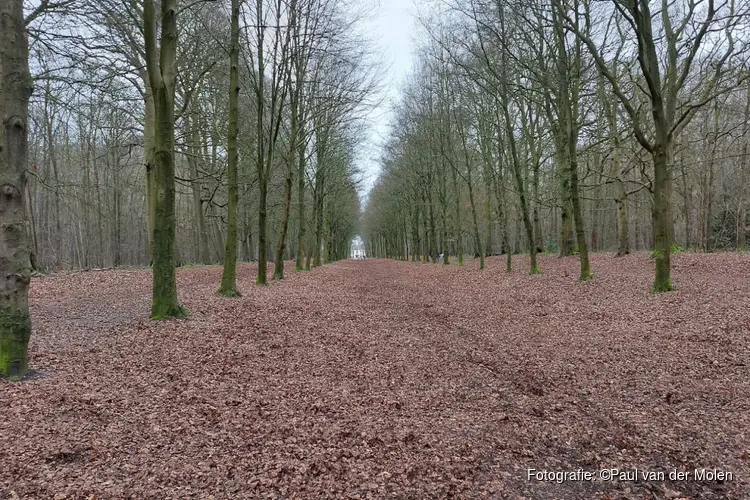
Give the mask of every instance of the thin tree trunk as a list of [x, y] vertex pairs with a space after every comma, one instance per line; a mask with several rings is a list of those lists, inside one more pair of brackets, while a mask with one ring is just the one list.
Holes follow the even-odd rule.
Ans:
[[322, 265], [323, 240], [324, 222], [324, 212], [323, 214], [324, 204], [325, 176], [322, 165], [319, 162], [317, 169], [316, 176], [316, 209], [315, 232], [315, 246], [313, 250], [313, 267], [318, 267]]
[[564, 147], [562, 144], [565, 139], [559, 138], [560, 142], [559, 151], [556, 155], [558, 167], [558, 171], [561, 179], [560, 187], [561, 205], [561, 228], [559, 250], [559, 256], [562, 257], [573, 255], [573, 228], [572, 207], [570, 191], [569, 174], [565, 165], [565, 156], [562, 150]]
[[488, 257], [493, 255], [493, 220], [492, 197], [492, 185], [491, 178], [485, 174], [486, 180], [486, 236], [485, 253]]
[[285, 187], [283, 195], [283, 201], [281, 227], [279, 233], [274, 264], [274, 279], [284, 279], [284, 253], [286, 246], [286, 242], [288, 225], [291, 209], [291, 205], [293, 178], [293, 171], [291, 165], [287, 172], [285, 183]]
[[[301, 90], [303, 76], [302, 72], [301, 55], [299, 51], [295, 50], [293, 65], [295, 69], [295, 80], [293, 90], [290, 70], [287, 85], [291, 89], [290, 102], [290, 111], [291, 119], [289, 156], [287, 160], [287, 166], [281, 223], [274, 262], [274, 279], [284, 279], [284, 254], [286, 247], [287, 232], [291, 209], [293, 179], [295, 162], [295, 156], [298, 152], [298, 142], [302, 142], [299, 135], [301, 122], [300, 110]], [[298, 19], [297, 0], [291, 0], [290, 7], [290, 25], [289, 29], [293, 31], [295, 41], [299, 39]], [[300, 48], [295, 44], [295, 48]]]
[[432, 193], [432, 176], [430, 176], [426, 190], [427, 190], [427, 198], [429, 219], [430, 241], [431, 250], [430, 252], [432, 260], [436, 264], [438, 260], [437, 255], [439, 253], [437, 239]]
[[[746, 102], [744, 114], [743, 133], [744, 143], [742, 149], [742, 154], [740, 162], [740, 176], [741, 180], [740, 185], [746, 189], [748, 185], [748, 172], [750, 165], [748, 146], [750, 139], [747, 134], [750, 132], [750, 78], [747, 82]], [[744, 251], [747, 247], [747, 223], [746, 206], [747, 202], [746, 190], [742, 189], [740, 193], [737, 221], [737, 248]]]
[[462, 235], [463, 233], [461, 221], [460, 200], [460, 188], [458, 182], [456, 169], [451, 167], [455, 202], [455, 232], [454, 236], [456, 240], [456, 246], [457, 262], [459, 266], [463, 266], [463, 252]]
[[612, 140], [612, 169], [614, 178], [615, 190], [615, 200], [617, 211], [618, 248], [616, 256], [620, 257], [630, 253], [629, 232], [628, 195], [625, 182], [625, 173], [624, 169], [621, 165], [621, 147], [617, 122], [617, 108], [615, 105], [612, 109], [608, 109], [608, 113], [610, 133]]
[[146, 171], [146, 216], [149, 253], [150, 260], [153, 262], [153, 254], [154, 232], [156, 212], [155, 211], [156, 187], [156, 173], [154, 161], [155, 137], [155, 121], [154, 98], [150, 84], [147, 84], [145, 90], [146, 94], [144, 98], [144, 163]]
[[580, 65], [580, 48], [576, 50], [575, 68], [571, 66], [567, 51], [565, 33], [562, 23], [563, 10], [559, 0], [557, 0], [555, 12], [553, 16], [557, 41], [558, 54], [557, 61], [559, 79], [558, 106], [558, 113], [560, 118], [565, 146], [564, 151], [569, 168], [570, 192], [577, 244], [579, 248], [580, 266], [580, 280], [587, 280], [593, 277], [590, 268], [585, 230], [583, 224], [582, 208], [579, 193], [578, 167], [577, 156], [578, 126], [578, 88], [576, 83], [570, 84], [571, 79], [577, 81], [579, 77]]
[[238, 240], [237, 236], [238, 182], [238, 149], [237, 145], [238, 127], [239, 79], [238, 75], [239, 45], [239, 32], [240, 0], [232, 0], [231, 9], [230, 71], [229, 94], [229, 121], [227, 146], [228, 150], [228, 211], [227, 234], [224, 254], [222, 278], [219, 291], [224, 296], [240, 296], [236, 284], [237, 250]]
[[[304, 141], [299, 145], [297, 177], [298, 175], [298, 217], [299, 225], [297, 250], [296, 255], [295, 270], [299, 271], [303, 269], [303, 262], [305, 254], [305, 243], [307, 224], [305, 214], [305, 156]], [[305, 134], [302, 130], [300, 134]]]
[[190, 169], [193, 210], [196, 221], [196, 238], [198, 245], [198, 261], [202, 264], [211, 264], [211, 259], [209, 250], [208, 231], [204, 211], [202, 196], [203, 184], [199, 178], [198, 161], [197, 155], [200, 149], [196, 143], [198, 139], [195, 129], [195, 125], [188, 116], [185, 121], [189, 136], [188, 155], [187, 161]]

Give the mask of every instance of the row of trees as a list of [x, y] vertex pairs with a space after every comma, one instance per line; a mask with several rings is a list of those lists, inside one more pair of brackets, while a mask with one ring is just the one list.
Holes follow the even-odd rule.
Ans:
[[[298, 271], [346, 257], [359, 221], [357, 151], [363, 137], [364, 117], [376, 90], [372, 59], [353, 3], [330, 0], [228, 0], [224, 1], [144, 0], [68, 0], [33, 2], [3, 2], [3, 23], [3, 55], [18, 48], [19, 33], [29, 43], [30, 53], [9, 55], [11, 63], [3, 63], [2, 113], [23, 118], [23, 136], [5, 133], [4, 139], [28, 146], [28, 156], [4, 157], [3, 172], [12, 170], [21, 210], [10, 209], [23, 229], [15, 246], [28, 252], [17, 282], [7, 285], [25, 299], [32, 267], [43, 270], [153, 264], [152, 318], [179, 317], [185, 314], [176, 297], [175, 266], [185, 262], [224, 263], [220, 293], [237, 296], [236, 260], [258, 260], [257, 284], [267, 283], [267, 262], [274, 262], [274, 279], [284, 278], [285, 260], [294, 260]], [[0, 325], [0, 376], [24, 374], [29, 328], [7, 326]], [[26, 68], [22, 89], [36, 89], [26, 95], [13, 87], [12, 63]], [[6, 307], [29, 314], [27, 306], [19, 299]]]
[[397, 123], [385, 153], [383, 171], [368, 200], [363, 226], [369, 255], [434, 260], [438, 254], [455, 255], [460, 265], [465, 253], [476, 255], [482, 268], [485, 254], [508, 253], [507, 269], [512, 251], [529, 250], [531, 273], [538, 273], [537, 253], [556, 250], [562, 256], [579, 253], [582, 281], [593, 277], [587, 252], [615, 248], [619, 256], [641, 248], [654, 249], [656, 268], [653, 291], [671, 291], [670, 256], [675, 243], [694, 248], [746, 247], [750, 198], [750, 78], [750, 5], [732, 0], [679, 0], [675, 1], [619, 0], [596, 2], [588, 0], [470, 0], [466, 2], [438, 1], [423, 24], [430, 41], [419, 50], [420, 65], [406, 88]]

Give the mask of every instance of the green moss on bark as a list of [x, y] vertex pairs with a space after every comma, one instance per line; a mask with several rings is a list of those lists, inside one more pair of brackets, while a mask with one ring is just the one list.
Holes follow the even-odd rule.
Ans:
[[31, 324], [28, 312], [0, 312], [0, 377], [12, 379], [18, 379], [24, 376], [28, 371], [28, 360], [27, 356], [28, 344], [31, 332]]
[[668, 278], [666, 281], [655, 281], [652, 287], [652, 292], [657, 293], [670, 292], [675, 290], [671, 282]]
[[182, 319], [187, 318], [188, 314], [187, 310], [181, 306], [176, 306], [169, 300], [164, 301], [154, 298], [152, 306], [152, 311], [151, 320], [161, 320], [173, 318], [176, 319]]

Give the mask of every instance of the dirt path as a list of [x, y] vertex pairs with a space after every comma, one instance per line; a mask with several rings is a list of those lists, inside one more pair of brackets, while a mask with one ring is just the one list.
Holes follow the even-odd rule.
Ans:
[[[241, 299], [233, 300], [214, 295], [222, 271], [217, 266], [178, 270], [181, 301], [192, 311], [188, 321], [149, 322], [150, 273], [138, 270], [78, 273], [39, 279], [32, 284], [33, 337], [30, 362], [43, 376], [23, 383], [0, 382], [0, 497], [119, 498], [259, 498], [447, 498], [746, 498], [750, 493], [750, 380], [750, 256], [730, 255], [679, 255], [675, 260], [676, 293], [654, 296], [647, 293], [652, 264], [645, 254], [617, 260], [600, 254], [594, 257], [595, 282], [575, 283], [576, 259], [542, 258], [542, 276], [525, 275], [526, 258], [517, 257], [515, 273], [506, 276], [501, 258], [489, 258], [489, 270], [368, 260], [336, 263], [262, 288], [253, 285], [255, 266], [240, 266]], [[654, 471], [717, 469], [735, 474], [732, 481], [528, 481], [528, 469], [597, 472], [603, 469]]]

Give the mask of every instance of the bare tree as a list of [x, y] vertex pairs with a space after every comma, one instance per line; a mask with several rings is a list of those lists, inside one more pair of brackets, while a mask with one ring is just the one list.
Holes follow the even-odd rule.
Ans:
[[241, 0], [232, 0], [231, 9], [229, 104], [228, 157], [228, 208], [227, 233], [223, 272], [220, 289], [220, 293], [227, 296], [239, 296], [236, 285], [237, 239], [237, 214], [238, 192], [237, 178], [238, 160], [237, 140], [238, 132], [239, 80], [238, 70], [239, 60], [239, 24]]
[[153, 278], [152, 317], [156, 319], [185, 316], [186, 312], [179, 304], [177, 296], [175, 266], [175, 96], [177, 40], [177, 0], [161, 0], [161, 43], [157, 45], [157, 18], [154, 0], [144, 0], [143, 12], [146, 65], [154, 102], [155, 139], [154, 144], [155, 179], [155, 216], [153, 242]]
[[[612, 0], [613, 4], [628, 24], [636, 40], [638, 62], [646, 87], [644, 91], [650, 100], [653, 132], [649, 133], [642, 122], [634, 98], [628, 95], [606, 61], [603, 50], [579, 26], [578, 20], [566, 15], [567, 27], [584, 42], [595, 61], [600, 72], [605, 76], [630, 118], [634, 134], [640, 145], [651, 155], [653, 167], [653, 227], [656, 268], [653, 289], [657, 293], [672, 290], [670, 262], [673, 229], [672, 224], [671, 195], [675, 145], [679, 135], [690, 122], [698, 110], [726, 91], [725, 81], [731, 68], [731, 58], [736, 52], [735, 31], [743, 15], [747, 15], [749, 7], [735, 5], [735, 0], [695, 2], [689, 1], [682, 13], [674, 3], [663, 0], [656, 16], [651, 11], [651, 3], [647, 0]], [[718, 33], [724, 34], [726, 40], [720, 41], [711, 36]], [[661, 47], [666, 51], [666, 58], [660, 58], [658, 52]], [[703, 20], [696, 19], [702, 14]]]

